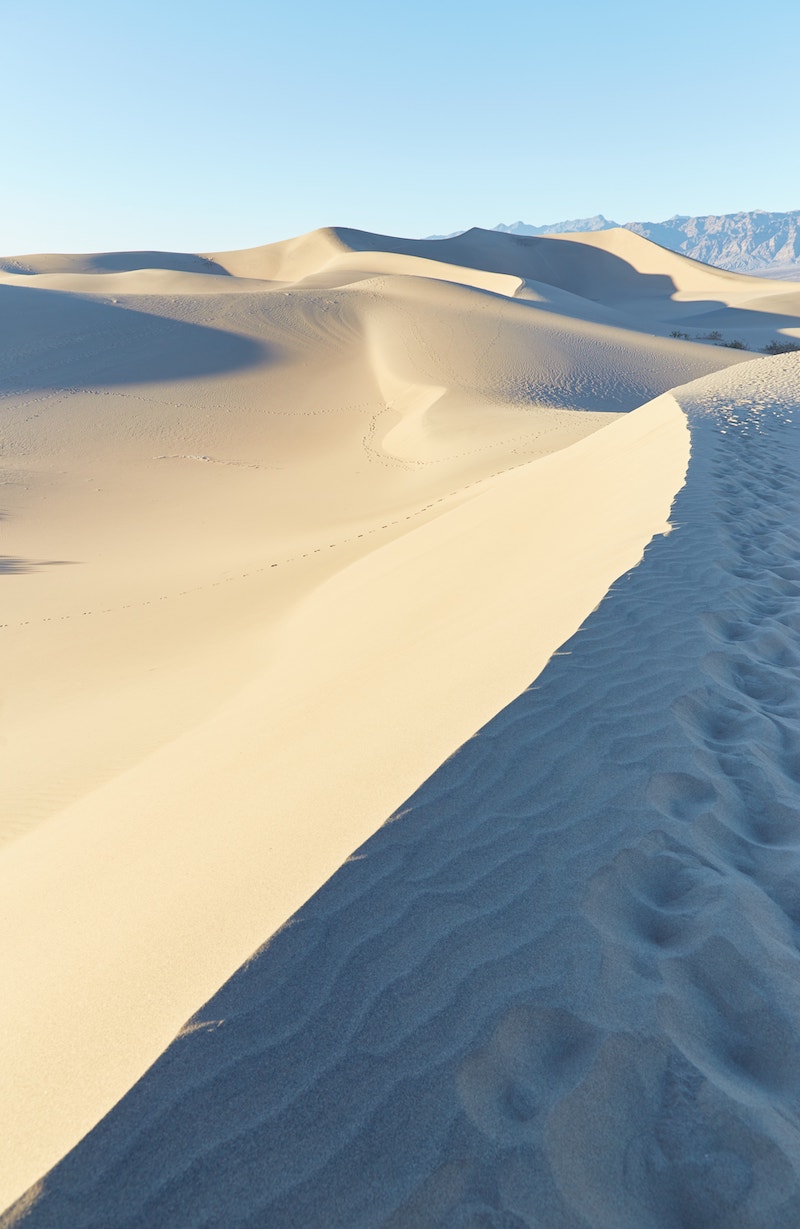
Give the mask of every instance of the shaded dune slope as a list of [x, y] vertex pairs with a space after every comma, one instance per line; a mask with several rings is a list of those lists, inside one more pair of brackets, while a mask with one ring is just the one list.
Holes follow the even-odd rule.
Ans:
[[435, 773], [411, 799], [195, 1017], [147, 1076], [17, 1210], [25, 1226], [195, 1226], [207, 1224], [334, 1227], [495, 1225], [578, 1229], [793, 1229], [800, 1219], [800, 1048], [797, 1040], [800, 902], [800, 792], [797, 761], [800, 538], [797, 494], [800, 363], [791, 358], [763, 360], [675, 390], [691, 421], [693, 448], [688, 478], [673, 508], [677, 531], [656, 540], [528, 689]]
[[[277, 349], [264, 340], [218, 328], [211, 323], [170, 318], [129, 302], [123, 318], [115, 306], [93, 296], [78, 297], [47, 288], [29, 289], [23, 285], [0, 285], [0, 314], [3, 320], [0, 360], [3, 372], [0, 399], [19, 392], [74, 391], [87, 388], [155, 384], [227, 374], [271, 362]], [[20, 429], [16, 415], [6, 425], [13, 434]]]
[[159, 269], [179, 272], [218, 275], [225, 275], [227, 271], [209, 258], [194, 254], [157, 251], [133, 251], [84, 254], [41, 254], [0, 259], [0, 272], [28, 277], [47, 274], [99, 274], [133, 272], [145, 269]]

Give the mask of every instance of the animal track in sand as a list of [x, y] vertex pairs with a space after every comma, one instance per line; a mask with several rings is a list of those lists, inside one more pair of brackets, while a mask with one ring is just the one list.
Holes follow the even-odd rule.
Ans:
[[158, 460], [184, 460], [215, 465], [262, 470], [279, 470], [284, 468], [283, 466], [271, 465], [255, 462], [241, 461], [233, 459], [222, 459], [203, 454], [162, 454], [153, 459]]
[[[157, 601], [163, 601], [195, 594], [220, 585], [260, 575], [271, 569], [286, 566], [311, 557], [325, 549], [336, 549], [415, 520], [468, 490], [519, 466], [513, 465], [476, 479], [450, 490], [409, 512], [378, 525], [373, 525], [359, 532], [346, 535], [336, 540], [300, 553], [286, 556], [241, 573], [226, 575], [214, 581], [150, 598], [101, 609], [81, 611], [16, 623], [0, 623], [0, 630], [29, 626], [31, 622], [65, 621], [76, 617], [93, 616], [146, 607]], [[205, 457], [174, 457], [157, 459], [185, 459], [203, 461], [212, 460]], [[222, 464], [250, 464], [234, 462], [218, 462]], [[524, 465], [530, 462], [524, 461], [519, 465]]]

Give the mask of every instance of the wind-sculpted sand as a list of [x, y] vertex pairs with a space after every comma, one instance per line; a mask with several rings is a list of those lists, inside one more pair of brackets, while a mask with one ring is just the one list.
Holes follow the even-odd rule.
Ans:
[[[771, 297], [759, 282], [713, 271], [618, 232], [547, 241], [481, 234], [428, 244], [334, 230], [247, 254], [156, 261], [138, 273], [136, 256], [20, 259], [0, 289], [9, 302], [7, 388], [3, 401], [8, 554], [4, 586], [8, 843], [0, 855], [4, 912], [6, 1200], [23, 1197], [1, 1223], [31, 1225], [512, 1226], [794, 1226], [800, 1219], [797, 1077], [798, 766], [796, 453], [800, 368], [795, 355], [768, 359], [665, 337], [679, 305], [705, 294], [732, 329]], [[781, 288], [780, 328], [800, 327], [800, 291]]]

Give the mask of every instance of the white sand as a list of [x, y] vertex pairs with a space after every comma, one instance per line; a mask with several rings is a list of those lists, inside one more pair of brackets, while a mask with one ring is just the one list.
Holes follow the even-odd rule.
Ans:
[[[800, 323], [800, 289], [781, 287], [779, 308], [757, 280], [717, 274], [622, 232], [526, 243], [481, 232], [433, 245], [331, 230], [265, 249], [213, 258], [233, 275], [197, 271], [199, 257], [158, 257], [157, 268], [137, 269], [138, 257], [19, 258], [30, 273], [4, 273], [0, 304], [8, 314], [4, 424], [4, 680], [4, 817], [9, 840], [0, 857], [6, 1006], [0, 1103], [9, 1130], [0, 1203], [16, 1197], [79, 1140], [137, 1079], [195, 1010], [449, 754], [527, 685], [665, 524], [689, 454], [685, 419], [667, 389], [749, 356], [664, 338], [676, 312], [712, 301], [728, 327], [762, 330], [769, 312], [786, 333]], [[567, 744], [579, 748], [582, 724], [575, 720]]]

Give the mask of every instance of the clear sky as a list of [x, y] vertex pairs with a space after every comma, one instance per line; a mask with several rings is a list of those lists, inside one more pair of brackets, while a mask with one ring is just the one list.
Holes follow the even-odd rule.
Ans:
[[539, 224], [602, 213], [618, 221], [664, 219], [670, 215], [800, 209], [800, 164], [796, 144], [798, 93], [798, 0], [774, 0], [760, 5], [734, 0], [641, 0], [463, 2], [371, 0], [0, 0], [1, 253], [146, 248], [216, 250], [270, 242], [325, 225], [346, 225], [400, 235], [419, 236], [519, 220]]

